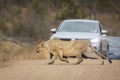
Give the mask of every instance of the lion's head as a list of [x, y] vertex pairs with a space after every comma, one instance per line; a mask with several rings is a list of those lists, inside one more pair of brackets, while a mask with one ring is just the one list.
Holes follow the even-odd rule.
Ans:
[[45, 44], [45, 42], [40, 42], [35, 48], [35, 52], [38, 53], [43, 52], [48, 50], [48, 49]]

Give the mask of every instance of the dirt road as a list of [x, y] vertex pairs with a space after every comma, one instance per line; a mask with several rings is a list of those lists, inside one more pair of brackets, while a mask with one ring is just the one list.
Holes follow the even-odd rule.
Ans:
[[[0, 69], [0, 80], [120, 80], [120, 61], [116, 60], [113, 61], [113, 64], [109, 64], [105, 59], [105, 65], [100, 65], [100, 61], [98, 60], [83, 60], [85, 61], [78, 65], [75, 65], [69, 64], [62, 62], [58, 61], [58, 60], [52, 65], [47, 65], [48, 60], [30, 60], [26, 61], [15, 61], [7, 67]], [[71, 63], [75, 62], [74, 61], [72, 58]]]

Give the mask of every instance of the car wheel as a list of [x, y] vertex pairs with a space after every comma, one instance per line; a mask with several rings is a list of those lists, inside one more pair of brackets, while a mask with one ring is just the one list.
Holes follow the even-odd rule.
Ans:
[[103, 55], [106, 56], [107, 56], [108, 52], [109, 51], [104, 51], [106, 50], [102, 51]]
[[102, 42], [100, 42], [99, 52], [103, 53], [102, 52]]
[[101, 43], [102, 47], [102, 50], [101, 51], [104, 56], [107, 56], [109, 47], [107, 41], [106, 40], [102, 41], [102, 45]]

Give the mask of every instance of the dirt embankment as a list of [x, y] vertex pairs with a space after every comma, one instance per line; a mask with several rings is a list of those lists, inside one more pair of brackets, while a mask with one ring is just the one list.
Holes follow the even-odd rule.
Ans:
[[16, 60], [28, 60], [43, 59], [49, 59], [49, 54], [36, 54], [34, 50], [35, 45], [32, 45], [27, 43], [23, 43], [18, 41], [11, 38], [6, 38], [5, 36], [1, 36], [0, 34], [0, 67], [3, 67], [7, 65], [5, 64], [4, 66], [4, 63], [10, 62]]

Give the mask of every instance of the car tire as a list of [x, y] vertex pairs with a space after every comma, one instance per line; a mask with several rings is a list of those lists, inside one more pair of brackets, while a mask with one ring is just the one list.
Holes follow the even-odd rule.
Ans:
[[108, 52], [108, 48], [109, 50], [108, 46], [109, 48], [108, 43], [106, 40], [103, 40], [101, 43], [102, 50], [101, 51], [104, 56], [107, 56]]

